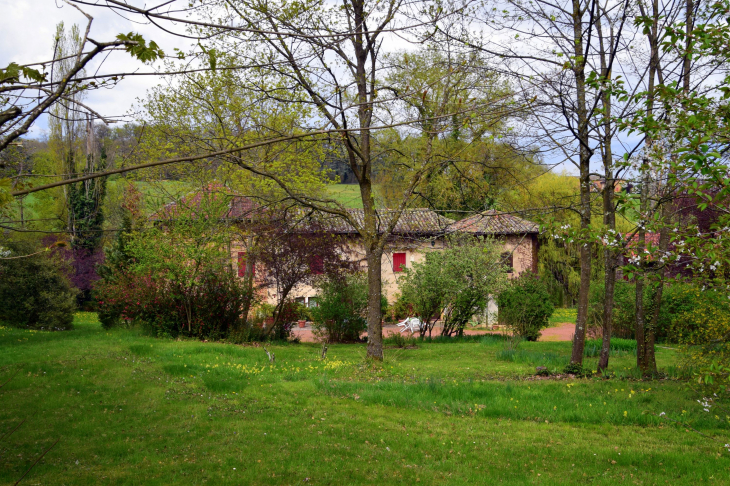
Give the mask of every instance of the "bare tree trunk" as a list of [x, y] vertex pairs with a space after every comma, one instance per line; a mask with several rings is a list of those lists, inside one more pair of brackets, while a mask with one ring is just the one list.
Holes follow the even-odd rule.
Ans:
[[685, 16], [685, 31], [686, 35], [685, 52], [683, 58], [682, 74], [683, 90], [685, 95], [689, 93], [690, 89], [691, 52], [692, 46], [692, 40], [691, 33], [693, 29], [694, 17], [694, 0], [687, 0]]
[[282, 321], [282, 312], [284, 307], [286, 303], [286, 300], [292, 290], [293, 286], [287, 286], [280, 292], [278, 302], [274, 310], [274, 321], [271, 326], [266, 332], [266, 336], [270, 336], [277, 327]]
[[367, 344], [367, 356], [377, 360], [383, 360], [384, 356], [383, 351], [382, 322], [381, 308], [382, 278], [381, 274], [382, 250], [368, 248], [366, 256], [367, 261], [368, 293], [367, 324], [368, 343]]
[[[647, 327], [645, 337], [645, 362], [646, 374], [655, 375], [657, 371], [655, 352], [654, 348], [656, 332], [658, 326], [663, 296], [663, 292], [666, 274], [666, 265], [662, 262], [657, 274], [656, 291], [654, 297], [654, 306], [651, 324]], [[659, 244], [659, 248], [660, 254], [665, 255], [668, 249], [670, 237], [668, 226], [664, 220], [660, 231]], [[667, 213], [666, 206], [662, 206], [662, 221]]]
[[[579, 0], [573, 0], [573, 34], [576, 60], [573, 70], [575, 76], [577, 101], [576, 108], [579, 147], [580, 193], [580, 219], [581, 237], [584, 237], [583, 233], [588, 232], [591, 224], [590, 177], [590, 165], [591, 151], [589, 147], [589, 134], [587, 118], [585, 64], [583, 37], [584, 25], [582, 19], [583, 11]], [[571, 364], [582, 365], [584, 352], [591, 270], [591, 254], [592, 244], [587, 240], [580, 245], [580, 284], [576, 324], [571, 359]]]
[[[645, 152], [641, 169], [642, 174], [640, 200], [640, 219], [638, 235], [637, 255], [639, 259], [639, 269], [636, 280], [636, 302], [635, 306], [636, 314], [637, 366], [641, 371], [642, 375], [646, 375], [649, 365], [647, 358], [646, 321], [644, 301], [644, 290], [646, 274], [646, 260], [645, 256], [646, 240], [646, 227], [649, 208], [649, 195], [650, 171], [649, 158], [653, 143], [653, 133], [646, 133]], [[654, 92], [655, 86], [655, 77], [659, 74], [658, 39], [659, 6], [657, 0], [652, 0], [652, 15], [653, 23], [648, 33], [651, 51], [648, 75], [648, 91], [646, 109], [646, 116], [650, 119], [653, 115]], [[641, 14], [645, 15], [643, 4], [639, 3]], [[653, 336], [652, 338], [652, 354], [653, 352]]]
[[644, 300], [644, 291], [645, 255], [644, 257], [646, 231], [644, 226], [645, 224], [643, 217], [647, 209], [647, 177], [644, 176], [641, 186], [641, 208], [642, 218], [638, 234], [638, 242], [636, 251], [639, 258], [638, 269], [636, 273], [635, 300], [636, 328], [635, 332], [637, 344], [637, 367], [643, 372], [645, 368], [645, 323]]
[[244, 321], [244, 326], [248, 321], [248, 315], [250, 311], [253, 299], [253, 263], [248, 261], [246, 263], [246, 267], [244, 278], [244, 292], [246, 292], [243, 303], [242, 310], [242, 314]]
[[[603, 160], [605, 181], [603, 191], [603, 204], [604, 224], [606, 229], [610, 234], [609, 241], [604, 250], [604, 268], [605, 272], [604, 287], [604, 303], [602, 329], [602, 346], [597, 369], [600, 374], [607, 369], [609, 361], [616, 276], [616, 256], [612, 246], [616, 225], [614, 198], [615, 182], [614, 176], [613, 157], [611, 144], [612, 140], [611, 119], [611, 94], [604, 90], [602, 97], [604, 123], [603, 142]], [[599, 39], [602, 77], [608, 82], [611, 76], [607, 63], [601, 19], [596, 23]], [[610, 46], [613, 46], [614, 39], [613, 30], [609, 37]]]

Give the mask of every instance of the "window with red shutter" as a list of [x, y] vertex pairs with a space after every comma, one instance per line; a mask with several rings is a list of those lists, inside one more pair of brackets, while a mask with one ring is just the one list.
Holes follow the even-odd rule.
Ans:
[[[245, 277], [247, 273], [247, 269], [248, 259], [245, 252], [238, 252], [238, 277]], [[251, 267], [252, 276], [255, 276], [255, 266], [252, 262]]]
[[393, 272], [402, 272], [406, 267], [406, 253], [393, 253]]

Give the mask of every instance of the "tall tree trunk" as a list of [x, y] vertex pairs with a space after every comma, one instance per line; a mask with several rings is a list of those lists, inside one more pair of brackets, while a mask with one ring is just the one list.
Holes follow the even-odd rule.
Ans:
[[[646, 239], [646, 225], [648, 221], [649, 201], [650, 169], [649, 158], [652, 149], [654, 136], [649, 128], [646, 133], [645, 154], [642, 163], [641, 171], [642, 177], [640, 199], [640, 220], [639, 224], [637, 254], [639, 258], [639, 269], [636, 280], [636, 302], [635, 306], [636, 316], [637, 366], [645, 376], [651, 365], [647, 359], [647, 351], [650, 346], [653, 357], [653, 334], [650, 329], [649, 335], [651, 344], [647, 342], [647, 332], [644, 298], [644, 290], [647, 266], [645, 257]], [[646, 112], [647, 120], [651, 120], [653, 116], [655, 78], [658, 74], [661, 80], [661, 73], [659, 69], [658, 36], [659, 8], [658, 0], [652, 0], [652, 15], [653, 23], [647, 34], [651, 48], [648, 75], [648, 82]], [[646, 15], [643, 4], [639, 3], [642, 15]]]
[[[242, 309], [242, 314], [244, 321], [244, 327], [248, 322], [248, 315], [250, 311], [254, 295], [253, 294], [254, 290], [253, 286], [254, 280], [254, 265], [253, 258], [247, 258], [245, 262], [244, 281], [244, 290], [245, 294]], [[252, 243], [247, 247], [247, 250], [252, 247]]]
[[587, 119], [585, 64], [583, 37], [584, 26], [582, 20], [583, 11], [579, 0], [573, 0], [573, 32], [575, 51], [575, 64], [573, 69], [575, 77], [577, 101], [576, 105], [577, 125], [579, 147], [580, 197], [580, 224], [581, 234], [579, 238], [581, 242], [580, 251], [580, 284], [576, 324], [571, 359], [571, 364], [582, 365], [584, 350], [591, 275], [591, 261], [592, 245], [587, 238], [583, 241], [590, 229], [591, 222], [590, 179], [590, 162], [591, 154]]
[[[667, 268], [665, 263], [661, 263], [657, 273], [653, 301], [653, 314], [650, 324], [645, 328], [644, 345], [644, 365], [643, 372], [644, 376], [656, 375], [657, 371], [655, 352], [655, 338], [660, 316]], [[687, 0], [685, 14], [685, 26], [686, 40], [682, 68], [682, 80], [683, 92], [685, 96], [689, 95], [691, 78], [691, 54], [692, 42], [691, 35], [694, 19], [694, 0]], [[661, 226], [658, 246], [661, 255], [666, 255], [669, 247], [670, 236], [667, 218], [669, 214], [665, 203], [661, 209]], [[652, 28], [652, 48], [656, 43], [656, 30]], [[653, 60], [654, 68], [659, 71], [658, 59]], [[654, 10], [655, 20], [658, 12], [655, 5]]]
[[[603, 192], [603, 204], [604, 224], [606, 231], [610, 233], [608, 244], [604, 247], [604, 269], [605, 273], [604, 286], [604, 301], [602, 331], [602, 346], [597, 369], [600, 374], [607, 369], [609, 362], [616, 275], [616, 254], [612, 246], [616, 225], [614, 198], [615, 184], [612, 149], [611, 110], [611, 96], [607, 89], [602, 93], [603, 115], [604, 119], [603, 144], [604, 185]], [[596, 25], [599, 38], [602, 77], [608, 82], [611, 77], [607, 61], [601, 22], [600, 17]], [[614, 41], [612, 30], [609, 39], [611, 49]]]
[[[654, 346], [656, 333], [658, 327], [663, 297], [663, 292], [667, 268], [665, 263], [661, 263], [657, 273], [656, 289], [654, 296], [653, 313], [650, 325], [647, 327], [645, 335], [645, 364], [646, 374], [652, 375], [656, 375], [657, 371], [655, 352]], [[659, 251], [661, 255], [666, 255], [669, 245], [670, 235], [667, 223], [664, 219], [667, 215], [667, 209], [665, 205], [661, 208], [662, 216], [662, 226], [660, 230], [659, 245]]]
[[644, 216], [647, 210], [647, 206], [648, 198], [647, 193], [648, 177], [644, 175], [641, 185], [641, 214], [640, 227], [638, 233], [638, 243], [636, 249], [637, 255], [639, 259], [635, 280], [636, 281], [635, 290], [636, 337], [637, 345], [637, 366], [643, 373], [645, 368], [645, 323], [644, 300], [645, 258], [644, 254], [646, 233]]
[[367, 347], [367, 356], [381, 361], [384, 357], [383, 350], [382, 323], [381, 306], [382, 282], [382, 271], [381, 267], [382, 259], [382, 249], [376, 249], [368, 248], [366, 255], [367, 264], [368, 290], [367, 327], [368, 340]]

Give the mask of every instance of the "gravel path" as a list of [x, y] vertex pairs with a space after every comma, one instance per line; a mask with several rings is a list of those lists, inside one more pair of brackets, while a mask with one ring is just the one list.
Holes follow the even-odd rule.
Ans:
[[[574, 333], [575, 327], [574, 323], [564, 323], [559, 326], [550, 328], [543, 330], [539, 341], [571, 341]], [[296, 327], [292, 329], [292, 334], [297, 337], [303, 342], [316, 342], [318, 341], [314, 335], [310, 326], [303, 328]], [[400, 328], [394, 325], [386, 325], [383, 329], [383, 334], [385, 338], [392, 334], [399, 332]], [[465, 334], [469, 335], [490, 334], [500, 332], [498, 331], [474, 330], [464, 330]], [[439, 334], [440, 330], [438, 327], [433, 330], [434, 337]]]

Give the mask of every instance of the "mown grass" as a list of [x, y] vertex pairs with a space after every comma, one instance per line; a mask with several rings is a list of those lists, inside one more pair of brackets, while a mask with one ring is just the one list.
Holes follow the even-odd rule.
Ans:
[[[74, 331], [53, 334], [0, 328], [0, 438], [0, 484], [12, 484], [58, 439], [58, 443], [38, 463], [20, 484], [348, 484], [612, 484], [728, 484], [730, 458], [722, 447], [730, 433], [726, 417], [703, 412], [686, 383], [669, 380], [646, 382], [625, 379], [537, 380], [532, 375], [535, 363], [496, 359], [505, 343], [494, 336], [458, 342], [418, 342], [414, 348], [387, 349], [384, 363], [366, 362], [363, 345], [332, 345], [326, 361], [319, 360], [317, 344], [271, 344], [277, 362], [270, 364], [261, 347], [152, 339], [135, 330], [102, 331], [93, 314], [78, 314]], [[568, 356], [570, 342], [522, 343], [518, 349], [537, 355]], [[673, 350], [657, 349], [659, 367], [675, 366], [677, 360]], [[619, 356], [611, 359], [614, 370], [633, 370], [631, 356]], [[680, 424], [659, 417], [661, 413]]]

